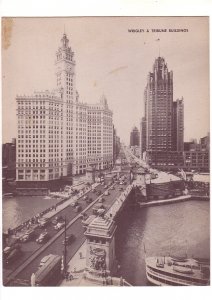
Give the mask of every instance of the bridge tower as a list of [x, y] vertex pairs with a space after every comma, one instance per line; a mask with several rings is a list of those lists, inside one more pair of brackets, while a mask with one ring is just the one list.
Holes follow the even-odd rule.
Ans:
[[86, 239], [86, 272], [87, 276], [92, 275], [90, 276], [100, 278], [108, 276], [112, 276], [116, 273], [117, 267], [115, 253], [115, 232], [117, 227], [114, 222], [111, 218], [104, 216], [106, 217], [97, 217], [89, 224], [85, 233]]
[[135, 172], [135, 179], [136, 177], [134, 184], [136, 188], [137, 186], [136, 193], [136, 201], [138, 202], [142, 202], [147, 200], [146, 185], [145, 174], [146, 174], [144, 169], [141, 167], [139, 167]]

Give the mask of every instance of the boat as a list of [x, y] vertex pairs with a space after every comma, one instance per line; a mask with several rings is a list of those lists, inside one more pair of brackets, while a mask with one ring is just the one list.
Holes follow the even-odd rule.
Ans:
[[149, 282], [154, 285], [161, 286], [205, 286], [210, 285], [210, 265], [208, 260], [199, 260], [195, 258], [183, 258], [177, 257], [166, 256], [162, 257], [145, 257], [146, 269], [146, 276]]

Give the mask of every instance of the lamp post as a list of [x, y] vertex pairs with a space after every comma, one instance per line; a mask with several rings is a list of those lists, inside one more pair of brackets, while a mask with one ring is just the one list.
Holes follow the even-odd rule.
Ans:
[[65, 218], [65, 224], [64, 239], [64, 249], [63, 253], [64, 259], [64, 270], [63, 270], [65, 277], [66, 275], [67, 261], [67, 252], [66, 237], [66, 216]]

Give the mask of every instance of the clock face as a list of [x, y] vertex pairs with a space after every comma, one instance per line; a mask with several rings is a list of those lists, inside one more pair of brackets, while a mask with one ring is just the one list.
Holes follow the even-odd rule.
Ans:
[[66, 71], [71, 72], [72, 70], [71, 66], [67, 66], [66, 69]]

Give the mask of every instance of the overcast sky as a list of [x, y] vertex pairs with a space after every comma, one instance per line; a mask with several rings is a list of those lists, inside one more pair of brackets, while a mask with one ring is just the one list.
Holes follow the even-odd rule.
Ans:
[[[174, 99], [184, 97], [185, 117], [185, 131], [184, 138], [186, 142], [191, 138], [199, 138], [205, 136], [209, 130], [209, 97], [208, 18], [203, 17], [85, 17], [77, 18], [17, 18], [12, 20], [12, 24], [10, 38], [3, 45], [2, 55], [3, 59], [3, 101], [2, 105], [3, 121], [3, 142], [9, 142], [12, 137], [16, 137], [16, 95], [29, 95], [36, 91], [56, 88], [55, 65], [55, 53], [59, 46], [64, 29], [69, 39], [71, 48], [75, 52], [76, 68], [76, 85], [82, 102], [97, 103], [103, 93], [107, 97], [108, 103], [114, 114], [114, 124], [118, 134], [125, 143], [129, 144], [130, 132], [133, 126], [139, 127], [140, 119], [144, 115], [143, 94], [147, 79], [148, 72], [152, 71], [152, 65], [159, 54], [165, 58], [169, 71], [173, 70], [174, 86]], [[152, 32], [153, 29], [187, 29], [189, 32]], [[144, 32], [130, 33], [128, 29], [144, 29]]]

